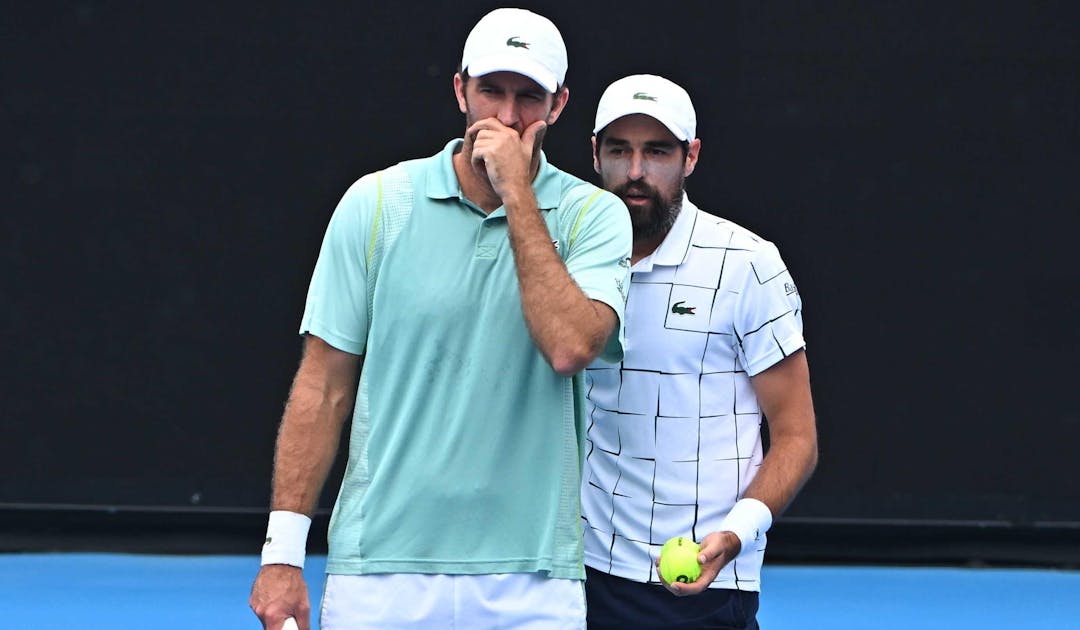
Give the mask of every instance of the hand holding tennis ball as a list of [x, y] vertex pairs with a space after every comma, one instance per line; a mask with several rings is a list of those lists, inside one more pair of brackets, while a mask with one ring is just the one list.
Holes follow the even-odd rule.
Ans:
[[671, 538], [662, 546], [659, 564], [660, 573], [664, 580], [670, 584], [694, 582], [700, 576], [702, 568], [698, 561], [700, 550], [699, 545], [691, 539], [679, 536]]

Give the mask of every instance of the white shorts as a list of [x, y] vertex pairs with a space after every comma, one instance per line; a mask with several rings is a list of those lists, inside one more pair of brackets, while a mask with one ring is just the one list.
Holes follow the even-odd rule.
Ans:
[[321, 603], [320, 622], [322, 630], [384, 629], [403, 628], [473, 629], [506, 628], [533, 630], [584, 630], [586, 626], [586, 609], [583, 582], [579, 580], [546, 578], [534, 572], [490, 575], [398, 574], [350, 575], [328, 574]]

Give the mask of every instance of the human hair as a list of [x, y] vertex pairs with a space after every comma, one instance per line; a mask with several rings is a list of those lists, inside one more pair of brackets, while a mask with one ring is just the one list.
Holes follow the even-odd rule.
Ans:
[[[607, 128], [606, 126], [596, 133], [596, 140], [597, 154], [600, 155], [600, 148], [603, 142], [603, 138]], [[689, 148], [689, 141], [678, 141], [682, 150], [684, 159], [688, 156]]]
[[[460, 64], [457, 71], [462, 78], [463, 85], [467, 85], [470, 78], [471, 78], [467, 70], [461, 69]], [[556, 89], [553, 94], [558, 94], [560, 90], [564, 89], [565, 84], [560, 84]]]

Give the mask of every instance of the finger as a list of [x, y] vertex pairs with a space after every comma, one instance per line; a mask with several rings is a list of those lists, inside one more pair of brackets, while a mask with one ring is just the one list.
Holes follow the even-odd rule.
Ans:
[[700, 586], [702, 590], [707, 587], [716, 579], [725, 563], [718, 561], [706, 565], [702, 565], [702, 570], [700, 576], [691, 584], [696, 587]]
[[[311, 624], [310, 620], [311, 614], [311, 609], [309, 603], [305, 600], [300, 602], [300, 605], [294, 611], [293, 617], [298, 630], [310, 630]], [[290, 630], [288, 626], [283, 630]]]
[[480, 131], [490, 127], [490, 125], [484, 124], [493, 119], [483, 119], [485, 120], [478, 121], [469, 126], [466, 130], [464, 138], [464, 149], [468, 152], [473, 151]]
[[522, 140], [534, 158], [537, 156], [542, 147], [543, 141], [547, 131], [547, 124], [544, 120], [539, 120], [527, 127], [522, 135]]
[[466, 141], [472, 145], [467, 147], [474, 167], [482, 169], [486, 169], [486, 156], [488, 151], [481, 135], [482, 130], [477, 130], [471, 134], [471, 140]]
[[662, 585], [670, 589], [670, 586], [663, 576], [660, 570], [660, 558], [656, 556], [653, 561], [655, 572]]
[[678, 596], [679, 592], [677, 588], [667, 581], [658, 570], [657, 575], [662, 585], [670, 592], [674, 595]]
[[[485, 119], [474, 124], [467, 130], [467, 135], [473, 162], [482, 165], [487, 154], [494, 150], [497, 145], [496, 141], [501, 131], [509, 129], [494, 119]], [[484, 123], [493, 122], [495, 126]]]
[[466, 134], [474, 139], [479, 132], [484, 130], [497, 131], [509, 129], [496, 118], [487, 118], [476, 121], [468, 127]]
[[682, 597], [688, 594], [687, 589], [688, 585], [683, 583], [665, 583], [665, 587], [674, 595], [678, 597]]
[[479, 134], [481, 130], [474, 125], [467, 129], [464, 138], [463, 152], [464, 151], [466, 155], [472, 155], [474, 162], [476, 159], [475, 155], [476, 151], [476, 146]]
[[700, 579], [692, 583], [678, 584], [678, 591], [676, 594], [681, 597], [693, 596], [699, 594], [708, 588], [710, 582]]
[[678, 583], [673, 584], [668, 582], [660, 571], [659, 566], [660, 559], [658, 557], [654, 559], [654, 564], [656, 568], [656, 574], [662, 585], [670, 592], [674, 595], [680, 597], [684, 596], [686, 584]]

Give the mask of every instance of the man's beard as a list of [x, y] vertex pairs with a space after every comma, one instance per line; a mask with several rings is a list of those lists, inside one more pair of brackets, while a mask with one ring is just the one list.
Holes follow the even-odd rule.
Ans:
[[671, 229], [681, 209], [685, 180], [681, 180], [672, 197], [665, 198], [657, 189], [642, 182], [630, 182], [613, 190], [616, 195], [624, 199], [632, 193], [636, 196], [645, 196], [649, 198], [649, 203], [644, 206], [628, 206], [632, 221], [634, 238], [639, 240], [665, 234]]

